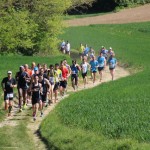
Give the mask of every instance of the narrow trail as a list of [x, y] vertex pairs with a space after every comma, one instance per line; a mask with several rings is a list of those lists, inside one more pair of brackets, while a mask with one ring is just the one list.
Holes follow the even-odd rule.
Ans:
[[[44, 116], [42, 117], [38, 114], [37, 120], [34, 122], [31, 115], [31, 104], [28, 105], [28, 109], [27, 109], [20, 113], [18, 113], [18, 105], [16, 100], [15, 99], [14, 107], [12, 112], [12, 116], [10, 117], [6, 117], [6, 119], [2, 122], [0, 124], [0, 128], [7, 125], [8, 126], [15, 126], [19, 124], [19, 120], [20, 121], [25, 119], [27, 124], [27, 132], [32, 138], [34, 142], [35, 146], [37, 150], [46, 150], [47, 148], [45, 144], [40, 137], [39, 132], [39, 127], [42, 121], [55, 107], [59, 102], [68, 96], [70, 95], [68, 94], [67, 94], [62, 98], [58, 97], [59, 101], [58, 102], [47, 107], [44, 111]], [[104, 71], [103, 78], [102, 82], [99, 82], [99, 77], [97, 72], [97, 78], [95, 84], [93, 85], [92, 81], [89, 76], [88, 79], [88, 83], [86, 87], [86, 89], [95, 87], [96, 86], [103, 83], [111, 81], [111, 78], [108, 67], [106, 67], [106, 69]], [[124, 69], [124, 68], [117, 66], [116, 68], [115, 75], [115, 79], [113, 80], [116, 80], [120, 78], [125, 77], [130, 75], [129, 71]], [[85, 89], [82, 83], [82, 79], [80, 78], [79, 86], [78, 91], [82, 90], [86, 90]], [[72, 87], [68, 87], [68, 92], [72, 92], [74, 91]]]

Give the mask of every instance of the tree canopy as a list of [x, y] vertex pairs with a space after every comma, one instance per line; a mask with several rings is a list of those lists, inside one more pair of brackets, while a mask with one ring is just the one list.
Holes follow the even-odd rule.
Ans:
[[77, 6], [78, 5], [86, 3], [87, 5], [91, 4], [93, 0], [54, 0], [2, 0], [4, 1], [0, 1], [0, 22], [1, 26], [0, 31], [0, 52], [3, 53], [7, 53], [11, 52], [16, 53], [22, 53], [26, 55], [31, 55], [37, 52], [47, 52], [50, 54], [54, 53], [56, 51], [58, 42], [59, 41], [57, 37], [62, 31], [63, 26], [62, 19], [62, 15], [68, 8], [72, 7], [72, 8]]

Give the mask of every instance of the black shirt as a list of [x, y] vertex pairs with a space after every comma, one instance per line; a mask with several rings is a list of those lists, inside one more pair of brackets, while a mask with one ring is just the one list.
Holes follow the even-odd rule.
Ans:
[[5, 89], [7, 93], [13, 93], [13, 88], [9, 86], [12, 84], [12, 85], [16, 85], [16, 80], [14, 78], [8, 79], [10, 78], [6, 77], [4, 78], [3, 79], [1, 83], [6, 85], [4, 85], [4, 89]]
[[18, 87], [26, 87], [27, 85], [26, 76], [28, 78], [29, 77], [27, 73], [25, 72], [18, 72], [16, 76], [18, 83]]

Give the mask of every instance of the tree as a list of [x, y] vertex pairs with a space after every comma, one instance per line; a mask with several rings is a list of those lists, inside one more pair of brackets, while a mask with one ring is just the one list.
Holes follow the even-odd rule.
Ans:
[[58, 39], [58, 35], [62, 32], [63, 26], [62, 19], [62, 15], [66, 9], [67, 10], [70, 7], [74, 7], [84, 3], [89, 4], [93, 1], [91, 0], [74, 0], [76, 1], [70, 0], [35, 0], [2, 0], [4, 1], [0, 1], [0, 22], [1, 26], [0, 31], [0, 51], [3, 52], [20, 52], [27, 55], [31, 55], [36, 52], [40, 52], [40, 51], [49, 53], [50, 54], [54, 53], [57, 49], [57, 45], [59, 41]]

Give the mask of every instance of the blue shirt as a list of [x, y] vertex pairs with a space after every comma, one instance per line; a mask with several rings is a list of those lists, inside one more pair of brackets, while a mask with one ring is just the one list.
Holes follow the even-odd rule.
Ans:
[[104, 67], [104, 63], [106, 59], [105, 58], [104, 56], [98, 56], [97, 60], [98, 62], [98, 66], [100, 67]]
[[74, 65], [73, 65], [69, 68], [71, 68], [72, 74], [78, 74], [78, 68]]
[[84, 51], [84, 54], [88, 54], [88, 53], [90, 49], [89, 47], [86, 47]]
[[89, 64], [91, 65], [91, 70], [93, 71], [97, 71], [98, 61], [96, 60], [91, 60]]
[[117, 62], [116, 58], [110, 57], [108, 61], [109, 67], [110, 68], [115, 68]]

